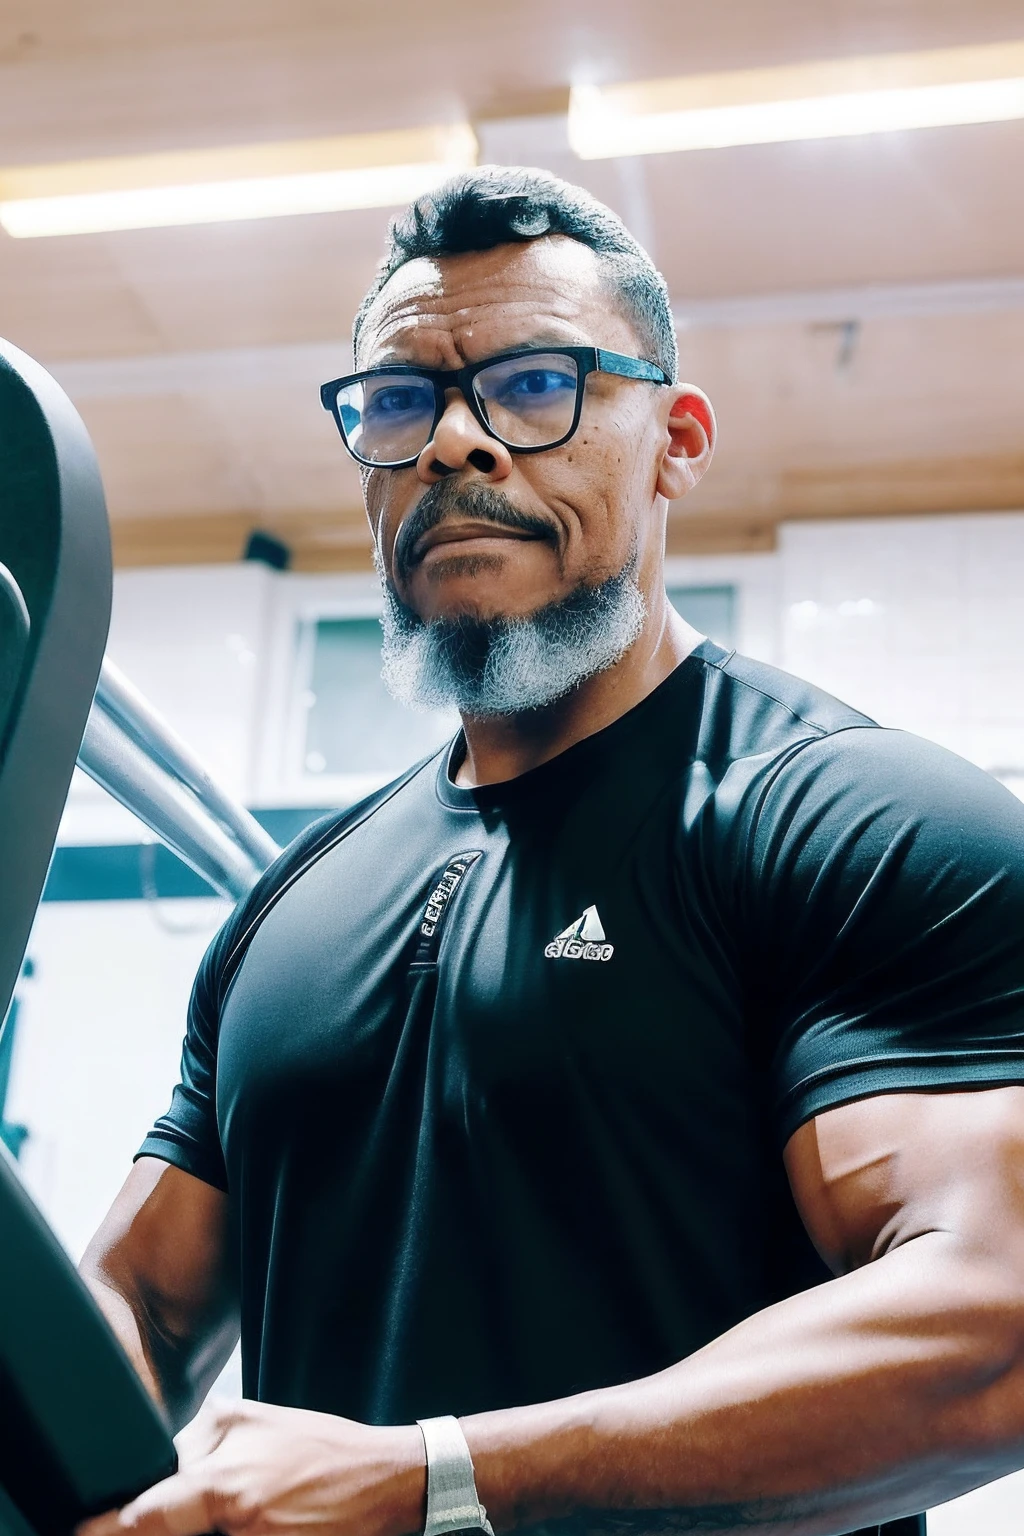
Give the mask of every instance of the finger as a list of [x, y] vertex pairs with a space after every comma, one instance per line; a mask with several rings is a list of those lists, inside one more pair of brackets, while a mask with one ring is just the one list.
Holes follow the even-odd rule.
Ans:
[[113, 1516], [111, 1524], [100, 1524], [111, 1520], [108, 1515], [91, 1524], [101, 1525], [100, 1529], [83, 1530], [82, 1536], [203, 1536], [214, 1527], [210, 1512], [212, 1501], [208, 1480], [197, 1473], [186, 1470], [157, 1484]]
[[112, 1510], [99, 1516], [93, 1517], [79, 1524], [75, 1529], [74, 1536], [117, 1536], [121, 1532], [120, 1519], [120, 1511]]

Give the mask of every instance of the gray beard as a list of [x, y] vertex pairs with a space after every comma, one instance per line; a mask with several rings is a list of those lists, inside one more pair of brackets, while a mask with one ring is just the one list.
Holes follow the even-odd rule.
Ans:
[[595, 586], [580, 586], [564, 598], [527, 617], [482, 620], [468, 616], [436, 619], [426, 623], [404, 604], [386, 579], [383, 585], [383, 681], [398, 702], [420, 710], [455, 709], [471, 718], [508, 716], [545, 708], [620, 660], [640, 636], [646, 614], [645, 600], [635, 580], [635, 556], [620, 573]]

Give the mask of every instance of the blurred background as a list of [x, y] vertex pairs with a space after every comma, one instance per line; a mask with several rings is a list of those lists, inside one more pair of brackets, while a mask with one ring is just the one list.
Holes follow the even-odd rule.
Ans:
[[[44, 363], [71, 395], [94, 439], [107, 486], [117, 569], [109, 654], [281, 843], [320, 810], [350, 802], [444, 738], [451, 720], [402, 712], [381, 689], [376, 591], [357, 478], [316, 390], [349, 367], [351, 317], [373, 274], [393, 208], [455, 164], [488, 161], [541, 165], [587, 187], [623, 217], [666, 275], [678, 323], [684, 375], [708, 391], [718, 410], [722, 445], [708, 478], [669, 520], [669, 582], [679, 611], [714, 639], [813, 680], [879, 720], [936, 739], [1024, 791], [1024, 10], [1006, 0], [720, 0], [717, 5], [521, 0], [516, 4], [239, 0], [4, 0], [0, 10], [0, 334]], [[96, 787], [76, 776], [13, 1016], [0, 1044], [0, 1131], [69, 1249], [78, 1255], [123, 1178], [133, 1150], [170, 1095], [192, 973], [227, 907]], [[934, 1514], [933, 1533], [1018, 1531], [1024, 1486], [1014, 1478]]]

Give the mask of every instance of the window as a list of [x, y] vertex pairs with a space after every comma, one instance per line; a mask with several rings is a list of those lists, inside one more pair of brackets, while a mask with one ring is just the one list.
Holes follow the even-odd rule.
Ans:
[[375, 617], [325, 618], [310, 623], [305, 641], [313, 649], [306, 675], [309, 681], [304, 700], [307, 710], [303, 765], [307, 774], [370, 778], [383, 782], [427, 754], [453, 734], [459, 723], [454, 713], [414, 712], [392, 699], [381, 679], [381, 628]]
[[675, 609], [689, 624], [715, 642], [731, 650], [735, 644], [736, 616], [736, 588], [732, 585], [703, 586], [669, 586], [668, 591], [669, 599]]

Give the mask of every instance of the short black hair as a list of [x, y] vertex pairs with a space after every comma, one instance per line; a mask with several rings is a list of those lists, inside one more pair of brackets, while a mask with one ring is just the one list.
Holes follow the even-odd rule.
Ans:
[[372, 285], [356, 315], [352, 334], [355, 347], [368, 311], [390, 277], [405, 263], [423, 257], [441, 257], [488, 250], [505, 243], [526, 242], [554, 234], [580, 241], [599, 257], [649, 359], [675, 381], [679, 362], [676, 335], [667, 288], [662, 275], [616, 214], [583, 189], [539, 169], [484, 165], [454, 176], [417, 200], [391, 221], [385, 254]]

